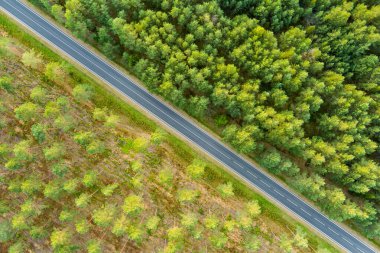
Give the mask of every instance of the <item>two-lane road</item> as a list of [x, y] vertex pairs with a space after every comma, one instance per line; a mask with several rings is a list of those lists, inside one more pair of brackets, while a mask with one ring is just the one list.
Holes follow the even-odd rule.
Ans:
[[249, 184], [259, 190], [282, 207], [287, 209], [337, 244], [346, 251], [358, 253], [372, 253], [379, 252], [347, 231], [343, 227], [329, 219], [316, 209], [306, 203], [289, 190], [279, 184], [235, 152], [171, 108], [153, 96], [143, 88], [136, 84], [124, 74], [113, 67], [88, 49], [84, 47], [65, 33], [18, 0], [0, 0], [1, 9], [47, 42], [95, 75], [149, 113], [162, 123], [169, 127], [217, 160], [226, 166], [229, 170], [237, 175]]

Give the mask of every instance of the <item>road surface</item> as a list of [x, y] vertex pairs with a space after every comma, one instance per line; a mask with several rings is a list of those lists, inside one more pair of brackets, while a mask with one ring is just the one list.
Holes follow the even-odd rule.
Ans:
[[135, 83], [124, 74], [113, 67], [88, 49], [84, 47], [54, 25], [18, 0], [0, 0], [1, 9], [44, 40], [95, 75], [149, 113], [162, 123], [169, 127], [217, 160], [242, 179], [263, 193], [282, 207], [287, 209], [317, 230], [346, 251], [358, 253], [373, 253], [377, 251], [338, 224], [329, 219], [320, 212], [306, 203], [289, 190], [283, 187], [238, 154], [194, 124], [167, 105], [153, 96], [143, 88]]

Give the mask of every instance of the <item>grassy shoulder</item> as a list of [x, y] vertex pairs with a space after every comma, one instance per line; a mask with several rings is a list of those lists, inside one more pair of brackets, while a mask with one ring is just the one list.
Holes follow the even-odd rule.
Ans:
[[[217, 166], [209, 162], [206, 167], [205, 182], [212, 188], [216, 188], [217, 186], [226, 182], [232, 182], [235, 190], [235, 196], [242, 200], [253, 199], [257, 199], [263, 211], [263, 215], [274, 221], [278, 226], [292, 230], [299, 224], [286, 214], [261, 196], [253, 192], [250, 188], [243, 184], [233, 176]], [[128, 123], [133, 126], [147, 132], [151, 132], [155, 130], [157, 125], [143, 114], [112, 94], [104, 87], [95, 82], [89, 77], [69, 64], [65, 64], [66, 68], [73, 79], [76, 83], [86, 83], [90, 85], [94, 92], [93, 103], [100, 107], [106, 106], [116, 113], [123, 115], [129, 119]], [[32, 48], [41, 53], [46, 61], [61, 62], [62, 60], [59, 56], [46, 47], [33, 37], [26, 33], [16, 25], [4, 16], [0, 16], [0, 22], [5, 30], [12, 36], [16, 38], [26, 46]], [[195, 151], [185, 143], [174, 136], [170, 135], [165, 139], [168, 145], [175, 148], [175, 154], [182, 162], [187, 163], [191, 162], [195, 157], [199, 157], [199, 153]], [[310, 247], [316, 249], [320, 246], [328, 248], [335, 253], [334, 249], [309, 230], [305, 229], [310, 242]]]

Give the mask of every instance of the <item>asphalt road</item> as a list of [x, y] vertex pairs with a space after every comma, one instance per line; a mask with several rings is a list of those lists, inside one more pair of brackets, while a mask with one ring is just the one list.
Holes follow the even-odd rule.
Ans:
[[262, 172], [251, 163], [246, 160], [204, 131], [159, 100], [153, 96], [143, 88], [136, 84], [124, 74], [114, 68], [88, 49], [82, 46], [65, 33], [18, 0], [0, 0], [0, 8], [7, 13], [34, 33], [81, 65], [104, 81], [109, 85], [130, 99], [161, 122], [171, 128], [214, 158], [223, 164], [230, 170], [245, 181], [281, 206], [286, 208], [307, 223], [308, 223], [332, 241], [348, 252], [367, 253], [379, 252], [355, 236], [338, 224], [329, 219], [314, 208], [309, 205]]

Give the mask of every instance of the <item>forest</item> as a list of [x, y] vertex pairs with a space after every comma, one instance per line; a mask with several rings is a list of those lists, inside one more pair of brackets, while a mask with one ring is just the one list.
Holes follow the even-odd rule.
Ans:
[[117, 100], [110, 93], [67, 62], [27, 35], [4, 16], [0, 16], [0, 252], [16, 253], [33, 252], [50, 252], [59, 253], [82, 252], [94, 253], [107, 252], [158, 252], [163, 253], [186, 252], [237, 252], [304, 252], [333, 253], [338, 252], [334, 248], [256, 193], [230, 176], [179, 141], [121, 100]]
[[379, 166], [380, 148], [380, 67], [379, 63], [380, 37], [380, 4], [374, 0], [285, 0], [206, 0], [29, 0], [44, 10], [81, 39], [95, 46], [111, 59], [116, 61], [140, 78], [148, 88], [198, 119], [214, 130], [240, 152], [250, 155], [264, 167], [281, 178], [289, 185], [313, 201], [335, 220], [345, 221], [371, 239], [378, 239], [380, 235], [379, 208], [380, 192], [380, 170]]

